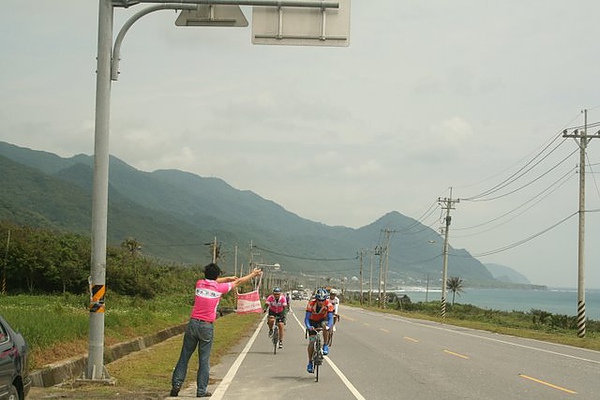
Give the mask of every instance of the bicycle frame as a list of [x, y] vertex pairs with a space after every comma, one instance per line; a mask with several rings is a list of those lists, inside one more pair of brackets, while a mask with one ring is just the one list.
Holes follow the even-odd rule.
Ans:
[[317, 327], [315, 337], [313, 341], [313, 351], [312, 360], [315, 371], [315, 381], [318, 382], [320, 365], [322, 365], [324, 356], [322, 346], [323, 341], [322, 336], [322, 329]]

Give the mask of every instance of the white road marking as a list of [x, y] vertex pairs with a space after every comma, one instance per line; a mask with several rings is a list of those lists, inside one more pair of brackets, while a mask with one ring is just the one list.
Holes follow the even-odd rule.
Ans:
[[265, 316], [250, 339], [247, 344], [242, 351], [238, 356], [235, 361], [230, 368], [226, 375], [216, 389], [210, 399], [217, 400], [221, 400], [236, 374], [243, 361], [257, 337], [261, 328], [264, 324], [268, 315]]
[[[329, 357], [323, 357], [342, 381], [355, 398], [359, 400], [366, 400], [345, 376], [341, 371]], [[294, 313], [294, 318], [303, 330], [306, 329], [304, 324], [297, 318]]]

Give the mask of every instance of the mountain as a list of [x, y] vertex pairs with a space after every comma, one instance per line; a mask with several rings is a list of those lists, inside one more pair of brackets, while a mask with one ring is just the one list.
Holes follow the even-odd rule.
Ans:
[[486, 263], [485, 266], [495, 279], [503, 282], [519, 284], [532, 284], [525, 276], [511, 268], [503, 265], [490, 263]]
[[[208, 178], [176, 170], [140, 171], [114, 157], [110, 157], [109, 188], [108, 243], [117, 246], [127, 238], [132, 237], [142, 244], [142, 254], [169, 261], [204, 264], [210, 260], [209, 244], [216, 236], [225, 255], [221, 263], [232, 273], [234, 261], [247, 265], [251, 257], [255, 262], [282, 265], [282, 274], [303, 275], [305, 280], [348, 279], [362, 274], [364, 282], [378, 273], [380, 263], [384, 266], [386, 260], [373, 250], [387, 243], [381, 241], [386, 230], [389, 236], [388, 279], [392, 285], [423, 285], [431, 278], [439, 277], [442, 265], [442, 239], [437, 232], [396, 211], [390, 212], [372, 223], [357, 229], [340, 226], [330, 226], [303, 218], [251, 191], [239, 191], [218, 178]], [[87, 235], [91, 232], [91, 220], [93, 157], [85, 155], [63, 158], [51, 153], [20, 147], [0, 141], [0, 184], [3, 189], [0, 195], [0, 220], [7, 219], [17, 223], [72, 231]], [[448, 275], [461, 277], [469, 285], [497, 282], [488, 269], [465, 250], [449, 248]]]

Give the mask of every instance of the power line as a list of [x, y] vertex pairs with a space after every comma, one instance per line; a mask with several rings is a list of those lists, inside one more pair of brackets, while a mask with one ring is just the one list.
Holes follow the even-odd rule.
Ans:
[[578, 214], [578, 212], [575, 212], [560, 221], [549, 227], [527, 238], [503, 247], [496, 249], [472, 255], [474, 257], [483, 257], [502, 252], [512, 249], [530, 241], [557, 227], [572, 217]]

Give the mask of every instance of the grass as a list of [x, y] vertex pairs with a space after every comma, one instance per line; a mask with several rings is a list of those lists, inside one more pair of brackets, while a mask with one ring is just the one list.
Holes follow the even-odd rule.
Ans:
[[[78, 296], [68, 294], [57, 296], [31, 296], [27, 295], [9, 296], [0, 296], [0, 312], [16, 330], [21, 332], [28, 342], [31, 351], [30, 364], [32, 369], [37, 369], [47, 364], [87, 352], [87, 343], [89, 336], [89, 298], [85, 296]], [[183, 323], [188, 319], [192, 304], [189, 296], [168, 296], [152, 300], [145, 300], [112, 294], [107, 296], [107, 309], [105, 315], [105, 345], [109, 346], [126, 340], [156, 332], [166, 328]], [[228, 297], [222, 304], [229, 304], [233, 301]]]

